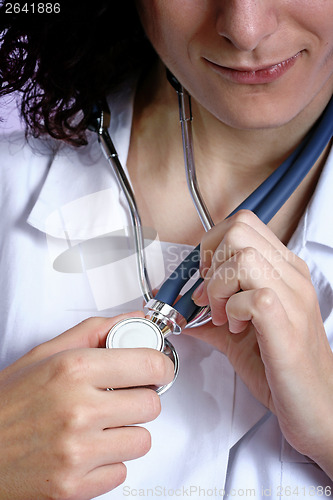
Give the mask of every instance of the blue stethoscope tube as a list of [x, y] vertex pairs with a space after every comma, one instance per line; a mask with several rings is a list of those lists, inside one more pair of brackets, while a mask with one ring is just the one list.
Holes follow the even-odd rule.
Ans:
[[[227, 217], [229, 217], [241, 209], [247, 209], [253, 211], [266, 225], [288, 199], [310, 170], [321, 154], [333, 135], [333, 99], [332, 97], [324, 112], [302, 142], [290, 156], [245, 200]], [[193, 290], [203, 281], [200, 277], [188, 292], [187, 292], [174, 304], [182, 289], [189, 279], [198, 271], [200, 262], [200, 245], [198, 245], [175, 270], [161, 287], [154, 299], [169, 304], [173, 304], [173, 308], [179, 312], [188, 322], [198, 309], [191, 298]]]

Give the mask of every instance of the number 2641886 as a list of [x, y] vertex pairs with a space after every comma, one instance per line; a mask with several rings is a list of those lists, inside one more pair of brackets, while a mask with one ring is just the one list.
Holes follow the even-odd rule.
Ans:
[[40, 2], [24, 3], [24, 4], [12, 2], [5, 2], [5, 13], [8, 14], [59, 14], [61, 11], [61, 7], [60, 3], [53, 3], [49, 2], [45, 3]]

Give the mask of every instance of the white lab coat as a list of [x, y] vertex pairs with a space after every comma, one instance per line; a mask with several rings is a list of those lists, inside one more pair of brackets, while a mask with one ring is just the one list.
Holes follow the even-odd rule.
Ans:
[[[33, 151], [22, 143], [22, 135], [14, 133], [0, 141], [0, 157], [1, 251], [0, 255], [1, 295], [0, 309], [2, 321], [0, 363], [1, 367], [8, 365], [33, 346], [53, 337], [87, 317], [94, 315], [108, 316], [143, 308], [137, 282], [135, 260], [127, 236], [130, 221], [124, 198], [93, 136], [88, 147], [76, 151], [65, 147], [55, 155], [44, 145], [33, 141]], [[180, 336], [172, 339], [180, 355], [180, 372], [174, 387], [162, 396], [162, 414], [147, 426], [152, 435], [152, 449], [145, 457], [128, 463], [127, 481], [116, 490], [101, 497], [107, 499], [117, 499], [136, 496], [146, 498], [221, 498], [226, 497], [243, 498], [326, 498], [333, 484], [317, 466], [291, 448], [281, 434], [276, 418], [251, 396], [224, 355], [199, 340]], [[333, 344], [333, 226], [329, 219], [333, 211], [331, 188], [333, 184], [333, 157], [331, 153], [312, 199], [288, 246], [308, 263], [317, 292], [327, 333]], [[126, 164], [130, 135], [134, 85], [130, 84], [110, 99], [112, 112], [111, 133], [122, 162]], [[191, 248], [187, 246], [160, 242], [154, 234], [147, 248], [150, 275], [154, 286], [158, 286]]]

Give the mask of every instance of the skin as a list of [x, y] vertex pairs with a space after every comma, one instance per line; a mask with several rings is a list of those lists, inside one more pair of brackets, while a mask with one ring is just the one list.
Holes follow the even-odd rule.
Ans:
[[[284, 246], [314, 189], [325, 158], [325, 153], [297, 191], [267, 228], [249, 212], [243, 212], [217, 226], [205, 236], [195, 216], [179, 166], [183, 160], [176, 123], [178, 110], [174, 92], [166, 82], [161, 62], [140, 83], [136, 97], [128, 166], [144, 225], [153, 225], [163, 240], [195, 244], [202, 238], [202, 271], [206, 277], [201, 296], [196, 297], [197, 303], [210, 303], [213, 313], [213, 324], [190, 332], [225, 352], [254, 395], [277, 414], [283, 433], [293, 446], [311, 457], [333, 478], [332, 431], [328, 426], [332, 412], [333, 361], [320, 316], [318, 305], [306, 265]], [[332, 94], [333, 6], [331, 0], [137, 0], [143, 26], [162, 59], [193, 95], [194, 129], [199, 182], [215, 220], [221, 220], [261, 182], [296, 145], [322, 111]], [[3, 453], [0, 457], [0, 498], [51, 498], [82, 499], [94, 497], [117, 486], [126, 478], [123, 461], [144, 455], [150, 447], [150, 436], [143, 428], [131, 425], [155, 419], [160, 411], [159, 399], [154, 392], [143, 387], [125, 390], [121, 388], [169, 383], [173, 376], [173, 365], [163, 354], [146, 349], [108, 351], [103, 349], [107, 332], [118, 319], [90, 319], [30, 352], [0, 374], [0, 398], [7, 403], [0, 408], [0, 440]], [[272, 84], [245, 86], [226, 81], [208, 66], [203, 56], [223, 65], [260, 66], [279, 62], [301, 51], [302, 55], [290, 71]], [[165, 190], [156, 189], [163, 182]], [[107, 392], [108, 387], [121, 389]], [[169, 192], [175, 201], [170, 204]]]
[[[267, 177], [267, 158], [273, 170], [285, 156], [288, 150], [292, 150], [320, 114], [333, 94], [333, 33], [331, 27], [333, 4], [328, 1], [223, 1], [172, 0], [167, 2], [141, 0], [137, 2], [145, 30], [164, 64], [171, 70], [193, 97], [194, 116], [200, 118], [194, 124], [199, 174], [204, 167], [210, 184], [209, 198], [215, 220], [222, 220], [234, 207], [229, 199], [220, 213], [214, 205], [221, 205], [221, 185], [238, 186], [231, 194], [242, 193], [241, 202], [251, 190], [245, 186], [254, 178], [260, 184], [263, 171]], [[189, 334], [207, 341], [226, 354], [255, 397], [276, 414], [285, 437], [298, 451], [311, 457], [333, 478], [333, 433], [328, 423], [333, 410], [333, 357], [324, 329], [316, 296], [306, 264], [288, 250], [282, 242], [287, 243], [314, 189], [323, 164], [323, 155], [297, 191], [267, 227], [250, 212], [243, 211], [220, 223], [203, 237], [201, 243], [201, 270], [206, 280], [193, 297], [198, 305], [211, 305], [213, 325], [190, 330]], [[263, 84], [241, 84], [224, 77], [207, 65], [207, 60], [234, 69], [251, 69], [266, 68], [296, 55], [296, 61], [290, 70], [277, 80]], [[163, 90], [158, 98], [168, 98], [169, 90]], [[140, 145], [134, 140], [137, 156], [140, 156]], [[206, 162], [199, 149], [205, 149]], [[161, 77], [154, 76], [163, 88]]]

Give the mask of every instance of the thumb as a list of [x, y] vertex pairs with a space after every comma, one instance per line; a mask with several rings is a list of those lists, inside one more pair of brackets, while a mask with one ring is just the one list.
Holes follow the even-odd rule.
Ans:
[[105, 347], [105, 343], [106, 337], [110, 329], [118, 322], [129, 317], [145, 317], [141, 311], [134, 312], [120, 315], [111, 318], [97, 317], [89, 318], [85, 320], [56, 337], [46, 342], [35, 347], [25, 355], [1, 372], [7, 376], [16, 371], [38, 362], [62, 351], [80, 348], [94, 348]]

